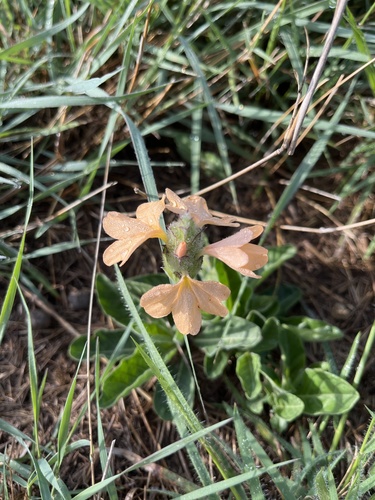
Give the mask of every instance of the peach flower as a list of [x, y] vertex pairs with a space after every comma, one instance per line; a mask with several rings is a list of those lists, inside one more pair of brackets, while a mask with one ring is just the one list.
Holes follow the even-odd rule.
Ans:
[[170, 203], [165, 206], [172, 212], [179, 215], [189, 213], [189, 214], [197, 226], [202, 227], [209, 224], [220, 226], [238, 227], [239, 223], [235, 221], [235, 217], [228, 216], [220, 217], [216, 217], [212, 216], [208, 209], [206, 201], [202, 197], [194, 195], [189, 196], [186, 198], [182, 199], [176, 194], [168, 188], [166, 190], [166, 195], [169, 202]]
[[114, 211], [108, 212], [107, 216], [103, 219], [103, 228], [108, 235], [118, 240], [111, 244], [105, 251], [103, 255], [103, 261], [108, 266], [121, 262], [120, 265], [123, 265], [137, 248], [149, 238], [159, 238], [166, 242], [167, 235], [160, 225], [160, 217], [165, 207], [165, 196], [160, 200], [141, 204], [136, 211], [136, 219]]
[[217, 242], [209, 245], [203, 249], [202, 254], [208, 255], [217, 258], [233, 269], [246, 276], [254, 278], [261, 278], [252, 271], [262, 268], [268, 261], [267, 250], [260, 246], [247, 243], [258, 236], [263, 232], [263, 228], [259, 225], [245, 228], [233, 235]]
[[151, 317], [158, 318], [164, 317], [171, 313], [177, 328], [183, 334], [188, 334], [195, 335], [200, 331], [202, 320], [201, 315], [201, 311], [216, 315], [223, 317], [228, 313], [227, 309], [221, 302], [226, 300], [230, 294], [229, 288], [219, 283], [212, 281], [202, 282], [191, 278], [185, 274], [178, 283], [173, 285], [167, 284], [160, 285], [153, 288], [147, 292], [141, 297], [140, 304]]

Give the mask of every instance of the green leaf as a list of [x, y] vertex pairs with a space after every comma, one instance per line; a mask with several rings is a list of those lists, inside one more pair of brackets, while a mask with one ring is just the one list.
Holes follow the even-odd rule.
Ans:
[[[124, 334], [124, 330], [116, 330], [98, 329], [90, 339], [90, 351], [93, 357], [95, 356], [95, 350], [97, 339], [99, 340], [99, 354], [109, 359], [116, 348], [121, 339]], [[86, 345], [87, 337], [86, 335], [82, 335], [74, 340], [70, 345], [69, 350], [69, 354], [75, 359], [79, 359]], [[118, 357], [129, 357], [134, 353], [135, 347], [133, 340], [129, 338], [123, 347], [118, 351]]]
[[248, 309], [257, 311], [265, 316], [276, 316], [279, 312], [279, 305], [276, 297], [268, 295], [256, 295], [254, 294], [248, 304]]
[[[193, 407], [195, 391], [194, 379], [190, 369], [184, 359], [179, 359], [179, 363], [170, 366], [170, 371], [186, 400], [191, 408]], [[165, 420], [172, 420], [173, 416], [167, 403], [166, 398], [166, 394], [158, 381], [155, 388], [154, 401], [154, 408], [159, 417]]]
[[293, 332], [282, 328], [279, 334], [279, 343], [281, 351], [283, 382], [283, 387], [289, 389], [294, 386], [294, 382], [298, 379], [305, 367], [306, 357], [303, 343], [300, 337]]
[[285, 420], [290, 422], [294, 420], [304, 412], [305, 407], [303, 401], [297, 396], [291, 393], [285, 391], [281, 391], [283, 392], [274, 393], [271, 404], [276, 415]]
[[127, 325], [130, 319], [130, 316], [125, 305], [117, 286], [112, 282], [103, 274], [98, 274], [96, 280], [96, 288], [99, 302], [104, 312], [116, 320], [120, 324]]
[[303, 412], [305, 406], [301, 398], [290, 392], [286, 391], [280, 387], [280, 383], [277, 379], [275, 373], [263, 365], [261, 372], [265, 379], [264, 387], [268, 396], [268, 403], [271, 405], [276, 417], [284, 421], [290, 422], [300, 416]]
[[261, 329], [262, 341], [253, 348], [253, 352], [259, 353], [269, 351], [273, 349], [278, 346], [279, 340], [279, 336], [280, 324], [277, 318], [269, 317], [263, 324]]
[[[216, 269], [217, 273], [217, 277], [219, 282], [225, 285], [231, 290], [231, 294], [226, 303], [227, 307], [231, 311], [236, 298], [240, 289], [241, 285], [241, 278], [238, 272], [228, 267], [224, 263], [217, 259], [215, 259], [214, 265]], [[246, 298], [242, 296], [241, 300], [246, 300]]]
[[227, 366], [229, 357], [229, 352], [223, 350], [216, 352], [214, 356], [209, 356], [206, 354], [204, 358], [204, 371], [207, 377], [212, 380], [217, 378], [221, 376]]
[[122, 360], [118, 367], [112, 371], [104, 381], [100, 401], [101, 407], [107, 407], [113, 405], [120, 397], [124, 397], [130, 393], [132, 389], [141, 385], [151, 377], [151, 372], [143, 358], [137, 349], [135, 349], [134, 354], [127, 358]]
[[265, 389], [268, 395], [268, 403], [271, 405], [276, 416], [285, 421], [291, 421], [295, 419], [304, 412], [304, 403], [301, 398], [281, 388], [279, 384], [276, 380], [273, 373], [263, 368], [262, 373], [266, 380]]
[[247, 408], [253, 413], [259, 415], [263, 412], [265, 402], [266, 403], [267, 403], [267, 399], [265, 395], [262, 395], [255, 399], [247, 402], [246, 407]]
[[[152, 372], [140, 352], [138, 348], [136, 348], [132, 356], [121, 361], [121, 362], [104, 380], [100, 402], [101, 407], [108, 407], [112, 405], [121, 397], [127, 396], [133, 388], [141, 386], [144, 383], [152, 376]], [[176, 352], [176, 348], [170, 348], [164, 353], [163, 357], [167, 360], [170, 360]]]
[[135, 283], [139, 282], [147, 284], [151, 286], [157, 286], [161, 284], [169, 284], [169, 280], [165, 273], [158, 273], [156, 274], [150, 274], [140, 275], [135, 277], [130, 280], [127, 280], [127, 284], [130, 283]]
[[259, 327], [243, 318], [233, 316], [228, 319], [223, 321], [213, 322], [208, 323], [203, 332], [193, 339], [194, 344], [203, 350], [207, 355], [212, 355], [219, 350], [236, 350], [245, 351], [251, 349], [261, 341], [261, 331]]
[[294, 317], [283, 318], [283, 328], [295, 333], [304, 341], [328, 341], [340, 339], [343, 335], [342, 331], [337, 327], [331, 325], [321, 320], [311, 318], [302, 316], [294, 316]]
[[262, 389], [261, 379], [260, 381], [261, 363], [260, 356], [254, 353], [246, 352], [238, 357], [236, 365], [236, 373], [241, 383], [243, 389], [247, 398], [251, 400], [255, 399], [260, 393]]
[[[117, 286], [103, 274], [98, 274], [96, 281], [96, 288], [99, 302], [104, 312], [116, 320], [119, 324], [126, 325], [129, 323], [130, 316], [121, 294]], [[166, 282], [166, 277], [161, 275], [146, 275], [138, 278], [126, 281], [127, 286], [136, 305], [138, 306], [141, 296], [150, 289], [150, 285], [156, 285]], [[139, 313], [149, 320], [151, 318], [143, 312], [142, 308]]]
[[352, 385], [340, 377], [319, 368], [306, 368], [306, 369], [296, 388], [296, 393], [301, 400], [305, 403], [305, 413], [312, 415], [340, 415], [350, 410], [359, 399], [359, 394]]
[[293, 306], [300, 302], [302, 295], [300, 288], [291, 284], [283, 283], [275, 289], [275, 288], [266, 291], [265, 294], [276, 296], [278, 303], [279, 307], [278, 316], [285, 316]]

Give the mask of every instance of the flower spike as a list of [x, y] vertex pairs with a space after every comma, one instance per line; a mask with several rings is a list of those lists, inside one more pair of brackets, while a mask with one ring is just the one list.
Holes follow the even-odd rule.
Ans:
[[208, 245], [203, 249], [202, 254], [208, 255], [217, 258], [222, 261], [230, 267], [235, 270], [246, 276], [254, 278], [261, 278], [252, 271], [262, 268], [268, 261], [268, 253], [266, 249], [260, 246], [247, 243], [258, 236], [263, 232], [263, 227], [259, 226], [248, 227], [241, 230], [235, 234], [213, 244]]
[[212, 216], [208, 209], [207, 203], [202, 197], [195, 195], [191, 195], [184, 199], [182, 199], [176, 194], [168, 188], [166, 190], [166, 195], [169, 202], [166, 206], [170, 211], [176, 214], [181, 215], [188, 212], [191, 217], [197, 226], [202, 227], [206, 225], [226, 226], [233, 227], [238, 227], [239, 224], [234, 217], [228, 216], [218, 217]]
[[203, 282], [192, 279], [188, 276], [183, 276], [181, 280], [175, 285], [166, 284], [157, 286], [148, 291], [141, 297], [140, 304], [151, 317], [158, 318], [164, 317], [171, 313], [177, 328], [184, 335], [188, 334], [195, 335], [199, 332], [202, 323], [201, 312], [202, 311], [223, 317], [228, 313], [227, 309], [221, 302], [226, 300], [230, 294], [230, 289], [224, 285], [213, 281]]
[[127, 216], [118, 212], [110, 211], [103, 220], [103, 228], [108, 235], [118, 240], [111, 244], [105, 251], [103, 255], [103, 261], [108, 266], [118, 263], [122, 266], [126, 262], [134, 251], [149, 238], [159, 238], [166, 242], [167, 237], [165, 232], [160, 226], [159, 219], [165, 207], [165, 195], [158, 201], [144, 203], [139, 206], [136, 211], [136, 219]]

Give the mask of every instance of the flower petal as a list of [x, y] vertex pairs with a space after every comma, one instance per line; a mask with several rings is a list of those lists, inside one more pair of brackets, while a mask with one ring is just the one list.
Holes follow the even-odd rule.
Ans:
[[182, 334], [186, 335], [188, 334], [195, 335], [200, 331], [202, 320], [201, 315], [201, 311], [197, 302], [197, 300], [189, 284], [190, 279], [186, 275], [179, 283], [180, 287], [179, 288], [178, 296], [172, 311], [173, 318], [177, 328]]
[[207, 203], [201, 196], [191, 195], [184, 200], [186, 206], [191, 216], [196, 224], [201, 227], [205, 225], [213, 225], [222, 226], [237, 227], [239, 226], [234, 217], [227, 216], [221, 217], [216, 217], [212, 216], [208, 209]]
[[240, 248], [228, 247], [214, 247], [211, 245], [209, 245], [203, 249], [203, 254], [211, 256], [216, 258], [224, 262], [230, 267], [236, 266], [237, 267], [246, 265], [248, 261], [248, 257], [246, 253]]
[[229, 237], [215, 243], [207, 246], [203, 249], [202, 254], [210, 255], [224, 262], [225, 264], [244, 275], [255, 278], [260, 278], [253, 271], [262, 267], [268, 262], [268, 253], [266, 249], [260, 246], [252, 244], [247, 242], [260, 235], [263, 230], [262, 226], [253, 226], [241, 230], [237, 233]]
[[153, 288], [144, 294], [143, 295], [140, 300], [140, 304], [145, 310], [149, 315], [155, 318], [159, 318], [167, 316], [172, 310], [174, 303], [176, 300], [178, 293], [179, 284], [173, 285], [167, 284], [163, 284], [165, 285], [160, 285]]
[[178, 296], [172, 312], [175, 323], [181, 333], [195, 335], [200, 331], [202, 321], [201, 314], [202, 311], [215, 315], [224, 316], [228, 313], [227, 309], [221, 302], [227, 299], [230, 294], [230, 289], [219, 283], [211, 281], [209, 282], [202, 282], [194, 280], [187, 276], [182, 278]]
[[242, 229], [236, 233], [215, 243], [208, 245], [209, 248], [213, 248], [234, 247], [240, 247], [245, 244], [259, 236], [263, 231], [263, 227], [259, 225], [257, 226], [247, 227]]
[[166, 207], [174, 213], [181, 214], [188, 212], [196, 224], [200, 227], [210, 224], [220, 226], [238, 227], [240, 225], [235, 220], [235, 218], [230, 216], [218, 217], [213, 217], [209, 210], [205, 199], [196, 195], [187, 196], [189, 197], [182, 199], [167, 187], [166, 191], [166, 195], [170, 203]]
[[187, 207], [183, 201], [178, 195], [168, 188], [166, 188], [166, 195], [169, 202], [167, 206], [168, 209], [174, 213], [179, 214], [181, 214], [187, 211]]
[[[105, 251], [103, 255], [103, 260], [105, 264], [109, 266], [119, 262], [123, 265], [129, 258], [136, 248], [150, 238], [157, 238], [166, 239], [166, 235], [159, 223], [159, 218], [164, 206], [164, 197], [158, 202], [145, 203], [139, 207], [141, 216], [148, 217], [149, 224], [145, 221], [138, 219], [131, 218], [126, 215], [114, 211], [110, 211], [103, 220], [103, 228], [108, 235], [119, 240], [111, 244]], [[142, 209], [146, 205], [148, 206]]]
[[231, 291], [225, 286], [216, 282], [202, 282], [192, 279], [188, 276], [184, 276], [179, 283], [172, 285], [160, 285], [146, 292], [141, 298], [140, 304], [151, 317], [160, 318], [166, 316], [171, 312], [177, 328], [182, 334], [187, 334], [196, 335], [200, 330], [202, 321], [201, 314], [202, 311], [221, 316], [225, 316], [228, 312], [227, 308], [221, 303], [229, 297]]
[[103, 256], [103, 260], [106, 265], [110, 266], [120, 262], [121, 267], [130, 257], [135, 250], [150, 237], [150, 231], [147, 233], [132, 234], [131, 238], [123, 239], [114, 242], [104, 251]]
[[229, 288], [222, 284], [214, 281], [203, 282], [196, 280], [190, 279], [190, 285], [197, 300], [199, 308], [203, 311], [213, 315], [224, 316], [228, 313], [227, 309], [221, 302], [226, 300], [231, 293]]
[[151, 228], [146, 224], [140, 221], [118, 212], [111, 211], [103, 218], [103, 227], [106, 233], [113, 238], [118, 239], [124, 239], [134, 234], [150, 232]]
[[244, 267], [242, 268], [240, 268], [234, 269], [243, 275], [249, 277], [256, 279], [260, 279], [261, 277], [262, 276], [258, 275], [249, 269], [248, 269]]
[[139, 205], [136, 211], [136, 215], [137, 219], [141, 221], [155, 230], [162, 230], [160, 226], [160, 217], [165, 208], [165, 195], [163, 195], [162, 199], [157, 201], [149, 202]]
[[264, 266], [268, 261], [268, 250], [263, 247], [257, 245], [251, 244], [247, 244], [240, 248], [247, 254], [248, 259], [248, 263], [244, 267], [248, 268], [252, 270], [256, 270]]

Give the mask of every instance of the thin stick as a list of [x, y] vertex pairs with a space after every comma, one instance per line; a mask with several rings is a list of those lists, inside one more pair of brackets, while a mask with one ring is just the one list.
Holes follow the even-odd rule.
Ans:
[[297, 116], [293, 134], [288, 151], [288, 155], [293, 155], [296, 147], [301, 128], [317, 86], [333, 43], [340, 21], [342, 17], [348, 0], [338, 0], [333, 18], [332, 23], [328, 31], [326, 40], [316, 68], [311, 79], [309, 87], [301, 105]]
[[135, 66], [130, 84], [128, 90], [129, 95], [134, 88], [139, 71], [140, 66], [143, 54], [145, 42], [149, 26], [150, 19], [152, 7], [152, 1], [149, 5], [146, 19], [143, 32], [140, 39], [140, 43]]
[[41, 309], [50, 316], [54, 318], [61, 326], [65, 331], [69, 332], [72, 336], [76, 338], [80, 336], [80, 333], [69, 323], [57, 313], [53, 307], [46, 300], [42, 300], [21, 285], [22, 293], [29, 298]]
[[[274, 151], [258, 161], [257, 162], [246, 167], [242, 170], [228, 177], [201, 190], [193, 194], [199, 195], [204, 194], [224, 185], [229, 182], [243, 175], [267, 162], [271, 159], [280, 154], [286, 149], [284, 143], [279, 149]], [[352, 73], [343, 79], [338, 83], [331, 89], [318, 99], [321, 101], [327, 97], [331, 93], [334, 88], [335, 91], [341, 86], [351, 79], [366, 68], [371, 65], [375, 63], [375, 57], [369, 61], [358, 68]]]
[[[107, 183], [100, 187], [89, 193], [83, 197], [73, 202], [54, 213], [49, 216], [45, 218], [41, 221], [28, 224], [26, 231], [28, 232], [35, 229], [40, 227], [44, 224], [50, 222], [54, 219], [60, 216], [83, 203], [97, 194], [104, 191], [118, 183], [114, 180], [113, 182]], [[24, 232], [24, 226], [19, 226], [19, 230], [10, 232], [9, 230], [7, 231], [0, 232], [0, 237], [3, 238], [15, 234]]]
[[[100, 209], [100, 213], [95, 251], [94, 262], [91, 281], [87, 328], [87, 335], [86, 374], [87, 405], [88, 417], [88, 424], [90, 448], [89, 451], [91, 478], [92, 485], [95, 485], [94, 460], [94, 454], [93, 431], [91, 405], [91, 394], [90, 371], [90, 356], [91, 358], [90, 345], [91, 331], [92, 321], [93, 305], [95, 290], [95, 285], [100, 242], [101, 238], [101, 224], [104, 214], [104, 210], [106, 193], [106, 189], [103, 188]], [[108, 150], [103, 180], [103, 185], [108, 186], [108, 179], [112, 145], [113, 139], [113, 133], [108, 143]]]
[[[375, 224], [375, 218], [368, 220], [350, 224], [346, 225], [340, 225], [336, 227], [330, 227], [312, 228], [300, 226], [288, 225], [283, 224], [277, 227], [283, 230], [305, 232], [319, 234], [324, 234], [344, 231], [372, 225]], [[252, 225], [256, 224], [264, 227], [268, 226], [266, 222], [237, 216], [234, 216], [238, 222], [246, 224]], [[212, 210], [211, 213], [216, 216], [225, 216], [232, 215], [225, 213], [221, 212]]]

